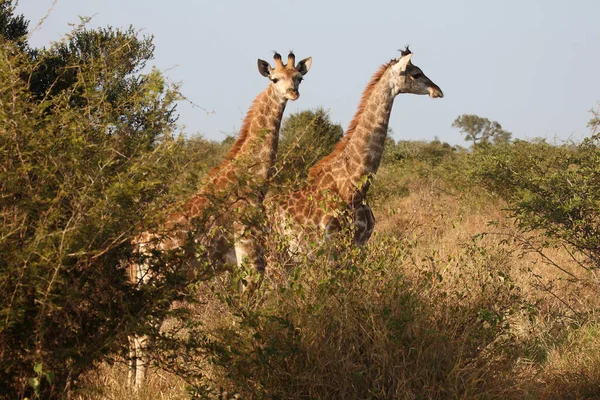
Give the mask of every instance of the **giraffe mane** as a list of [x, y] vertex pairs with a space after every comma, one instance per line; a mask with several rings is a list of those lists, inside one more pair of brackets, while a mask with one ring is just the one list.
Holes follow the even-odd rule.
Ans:
[[389, 67], [397, 62], [397, 60], [393, 59], [389, 62], [381, 65], [377, 72], [372, 77], [363, 92], [360, 103], [354, 116], [349, 125], [345, 135], [336, 145], [333, 151], [322, 159], [312, 167], [309, 170], [308, 174], [309, 178], [320, 175], [324, 166], [328, 164], [340, 154], [344, 149], [348, 141], [355, 131], [357, 127], [367, 102], [376, 86], [382, 78], [383, 74], [387, 71]]
[[256, 97], [253, 102], [243, 121], [238, 137], [224, 159], [220, 164], [213, 168], [208, 172], [207, 177], [213, 177], [217, 175], [228, 163], [232, 161], [239, 152], [241, 148], [246, 141], [249, 133], [251, 123], [254, 116], [254, 111], [259, 102], [259, 98], [260, 99], [264, 92]]

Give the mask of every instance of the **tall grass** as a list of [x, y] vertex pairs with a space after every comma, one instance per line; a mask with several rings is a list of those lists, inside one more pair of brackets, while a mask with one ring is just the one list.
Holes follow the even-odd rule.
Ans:
[[[563, 248], [550, 249], [543, 255], [528, 250], [513, 223], [503, 213], [504, 202], [485, 193], [456, 194], [443, 187], [443, 182], [423, 175], [407, 174], [407, 195], [391, 195], [376, 209], [378, 221], [376, 234], [364, 249], [318, 242], [310, 255], [290, 262], [284, 257], [270, 266], [270, 273], [254, 293], [237, 293], [234, 282], [250, 272], [241, 270], [199, 286], [200, 304], [191, 312], [200, 323], [194, 335], [203, 338], [204, 352], [187, 361], [201, 370], [202, 379], [188, 382], [156, 370], [148, 391], [137, 398], [189, 398], [194, 391], [198, 396], [295, 399], [306, 398], [452, 399], [591, 398], [600, 394], [597, 387], [600, 358], [596, 350], [598, 338], [597, 299], [586, 279], [568, 280], [568, 275], [547, 262], [550, 258], [568, 271], [579, 268]], [[121, 391], [122, 368], [103, 370], [113, 381], [103, 384], [103, 397], [130, 397]]]

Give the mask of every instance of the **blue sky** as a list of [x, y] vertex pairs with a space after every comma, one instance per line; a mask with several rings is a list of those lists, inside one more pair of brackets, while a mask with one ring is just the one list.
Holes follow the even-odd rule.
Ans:
[[[396, 99], [390, 122], [394, 139], [430, 140], [436, 137], [453, 144], [464, 144], [461, 133], [450, 126], [455, 117], [464, 113], [474, 114], [498, 121], [518, 138], [579, 139], [589, 134], [586, 124], [590, 117], [589, 110], [597, 106], [600, 99], [600, 37], [600, 0], [554, 0], [454, 1], [264, 0], [260, 1], [226, 0], [57, 0], [47, 19], [29, 38], [33, 46], [44, 46], [62, 37], [81, 16], [94, 16], [90, 26], [136, 27], [144, 34], [154, 35], [156, 48], [154, 64], [173, 81], [181, 82], [184, 94], [197, 105], [214, 112], [210, 114], [186, 104], [179, 105], [180, 120], [188, 134], [200, 133], [207, 138], [220, 140], [237, 131], [252, 100], [269, 82], [257, 72], [256, 58], [272, 61], [272, 49], [284, 53], [293, 48], [298, 59], [313, 56], [313, 65], [300, 88], [301, 98], [288, 104], [286, 114], [321, 106], [330, 111], [332, 119], [346, 128], [354, 113], [365, 85], [379, 65], [398, 55], [397, 49], [410, 43], [414, 61], [445, 93], [444, 99], [433, 99], [423, 96], [401, 95]], [[54, 0], [20, 0], [17, 11], [24, 14], [32, 29], [52, 6]]]

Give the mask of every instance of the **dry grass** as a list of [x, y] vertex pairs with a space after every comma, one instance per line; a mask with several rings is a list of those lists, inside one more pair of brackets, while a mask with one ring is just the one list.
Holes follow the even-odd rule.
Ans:
[[185, 389], [185, 382], [179, 378], [166, 372], [153, 369], [149, 371], [147, 383], [140, 391], [136, 392], [127, 385], [127, 369], [125, 364], [118, 364], [111, 366], [104, 364], [98, 368], [96, 372], [84, 378], [83, 388], [76, 393], [72, 394], [73, 398], [82, 400], [87, 399], [109, 399], [168, 400], [177, 400], [190, 399], [189, 395]]
[[[203, 306], [196, 310], [197, 318], [204, 321], [207, 335], [222, 347], [210, 357], [195, 360], [204, 370], [206, 385], [247, 398], [275, 398], [486, 399], [600, 399], [600, 325], [595, 312], [598, 308], [597, 287], [593, 274], [582, 269], [563, 248], [549, 249], [543, 255], [523, 249], [523, 239], [503, 213], [503, 203], [488, 197], [457, 197], [444, 192], [434, 182], [412, 181], [409, 196], [393, 198], [377, 210], [377, 233], [365, 249], [356, 249], [334, 260], [327, 255], [300, 263], [296, 269], [269, 278], [248, 302], [238, 298], [234, 290], [223, 296], [229, 289], [228, 277], [221, 277], [203, 287]], [[103, 366], [96, 376], [90, 376], [84, 398], [178, 399], [187, 398], [184, 381], [165, 373], [154, 372], [145, 391], [136, 395], [124, 388], [126, 372], [123, 368]]]

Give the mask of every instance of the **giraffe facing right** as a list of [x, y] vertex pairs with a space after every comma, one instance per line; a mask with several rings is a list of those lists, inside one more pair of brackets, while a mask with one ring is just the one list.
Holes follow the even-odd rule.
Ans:
[[360, 245], [366, 243], [373, 232], [375, 221], [374, 216], [367, 202], [367, 193], [372, 179], [378, 169], [383, 152], [388, 129], [388, 125], [394, 100], [398, 94], [407, 94], [428, 95], [432, 98], [443, 98], [443, 91], [425, 75], [422, 70], [411, 62], [412, 53], [407, 47], [397, 59], [393, 59], [379, 68], [365, 89], [358, 109], [345, 134], [333, 151], [310, 169], [306, 185], [299, 189], [287, 194], [277, 195], [267, 199], [266, 204], [272, 229], [288, 239], [289, 250], [293, 253], [302, 250], [305, 233], [323, 232], [326, 237], [347, 228], [353, 228], [354, 232], [353, 243]]

